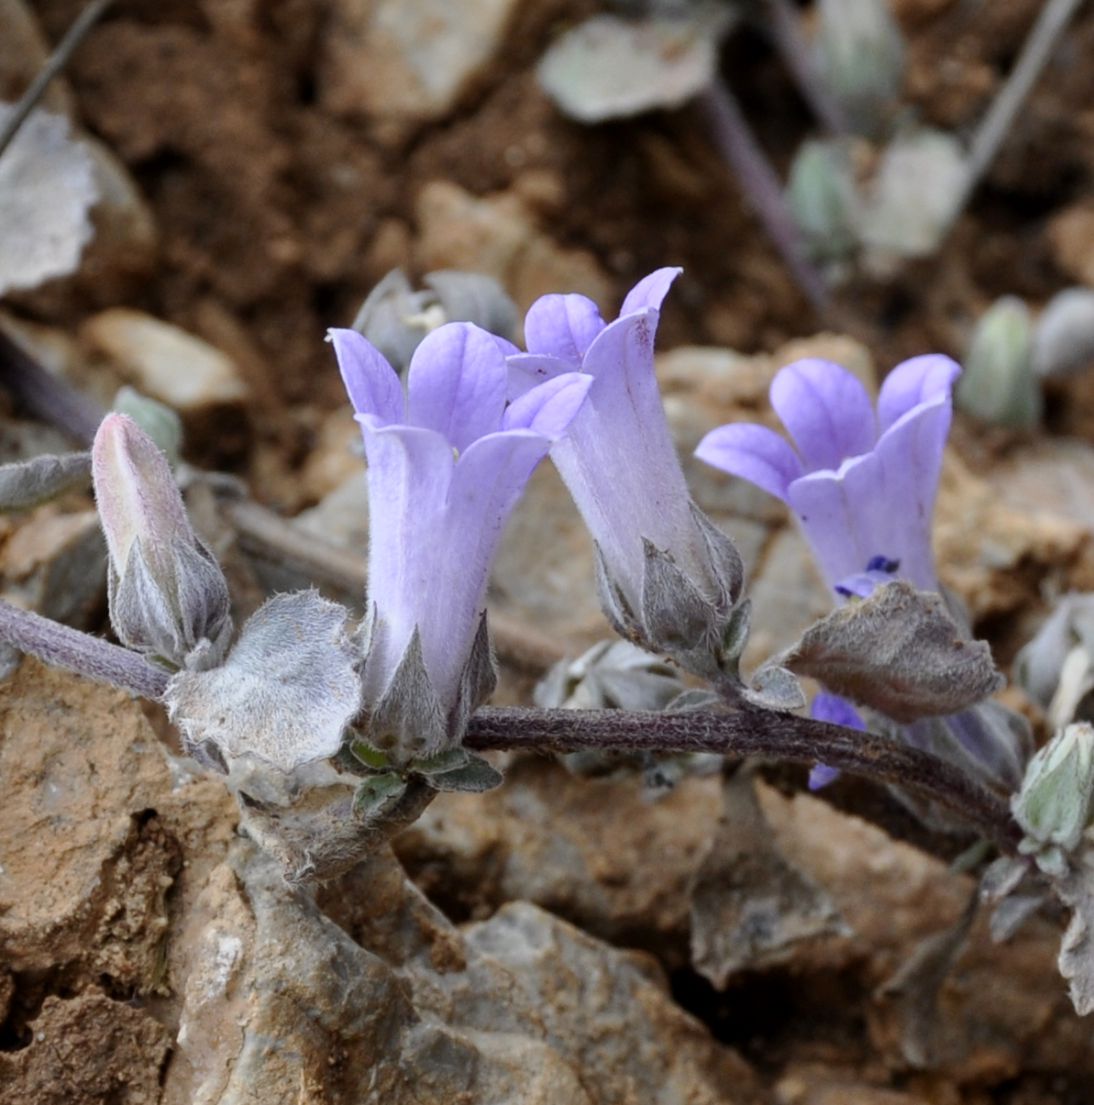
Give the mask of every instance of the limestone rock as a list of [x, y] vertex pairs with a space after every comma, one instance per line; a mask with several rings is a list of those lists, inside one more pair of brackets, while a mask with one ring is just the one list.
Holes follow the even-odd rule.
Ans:
[[558, 291], [581, 292], [610, 309], [611, 285], [589, 251], [559, 247], [538, 225], [535, 216], [520, 195], [506, 192], [479, 198], [448, 182], [435, 180], [423, 186], [417, 198], [418, 239], [415, 262], [420, 270], [459, 269], [493, 275], [524, 312], [538, 296]]
[[505, 787], [481, 796], [443, 795], [394, 843], [399, 856], [427, 893], [458, 915], [484, 916], [505, 902], [525, 898], [604, 938], [656, 951], [669, 962], [682, 962], [686, 958], [687, 886], [711, 839], [722, 808], [717, 780], [689, 778], [656, 803], [644, 798], [639, 780], [577, 779], [559, 764], [532, 757], [511, 764]]
[[112, 308], [92, 317], [83, 327], [82, 336], [88, 345], [111, 360], [125, 377], [140, 391], [173, 407], [183, 415], [227, 405], [236, 406], [246, 401], [248, 390], [238, 368], [230, 358], [204, 341], [170, 324], [138, 311], [125, 308]]
[[88, 628], [101, 610], [105, 595], [106, 573], [106, 551], [96, 511], [61, 513], [51, 504], [38, 509], [15, 532], [0, 551], [0, 574], [3, 578], [5, 597], [24, 607], [78, 628]]
[[398, 0], [338, 0], [327, 30], [321, 74], [322, 102], [333, 112], [401, 122], [423, 122], [446, 117], [473, 86], [501, 46], [515, 6], [514, 0], [419, 0], [411, 5]]
[[31, 1044], [20, 1051], [0, 1053], [0, 1105], [160, 1105], [159, 1073], [170, 1049], [169, 1032], [146, 1012], [123, 1001], [113, 1000], [93, 987], [70, 1000], [49, 996], [32, 1024]]

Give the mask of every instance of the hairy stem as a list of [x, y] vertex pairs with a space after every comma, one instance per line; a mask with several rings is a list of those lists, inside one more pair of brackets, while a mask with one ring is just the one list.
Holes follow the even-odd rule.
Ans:
[[980, 832], [1007, 853], [1015, 852], [1019, 833], [1005, 801], [936, 756], [875, 735], [795, 715], [746, 706], [730, 714], [706, 712], [678, 713], [484, 708], [472, 717], [464, 743], [475, 750], [502, 749], [562, 753], [583, 750], [643, 750], [656, 753], [707, 752], [741, 759], [751, 757], [803, 764], [820, 761], [841, 770], [898, 787], [936, 803]]
[[153, 665], [137, 654], [112, 643], [19, 608], [0, 599], [0, 640], [27, 654], [33, 655], [47, 663], [82, 675], [96, 681], [122, 687], [149, 699], [160, 699], [170, 678], [167, 672]]
[[970, 146], [964, 183], [950, 225], [956, 222], [1011, 131], [1018, 114], [1049, 60], [1059, 38], [1081, 5], [1082, 0], [1049, 0], [1043, 6], [1012, 70], [974, 134]]
[[720, 78], [716, 78], [699, 97], [699, 102], [707, 118], [716, 148], [738, 180], [764, 226], [771, 240], [803, 293], [818, 312], [823, 315], [828, 311], [830, 297], [821, 277], [806, 257], [794, 219], [785, 201], [781, 182], [761, 149], [732, 93]]
[[834, 134], [845, 134], [849, 128], [842, 108], [830, 92], [818, 70], [802, 30], [800, 10], [789, 0], [767, 0], [770, 31], [777, 51], [794, 78], [799, 91], [818, 120], [828, 130]]
[[75, 50], [114, 0], [92, 0], [72, 24], [50, 57], [19, 100], [14, 111], [0, 131], [0, 156], [15, 137], [21, 127], [54, 78], [64, 69]]
[[90, 445], [105, 413], [97, 403], [73, 387], [70, 383], [48, 371], [0, 326], [0, 383], [29, 414], [55, 427], [84, 445]]

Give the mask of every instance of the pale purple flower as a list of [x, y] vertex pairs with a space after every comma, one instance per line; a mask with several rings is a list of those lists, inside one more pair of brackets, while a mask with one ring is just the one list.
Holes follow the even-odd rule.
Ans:
[[732, 423], [708, 433], [695, 453], [707, 463], [745, 479], [786, 502], [796, 516], [830, 586], [855, 593], [871, 587], [868, 573], [892, 571], [925, 591], [938, 589], [931, 549], [931, 524], [945, 443], [952, 417], [952, 386], [961, 369], [953, 360], [940, 354], [911, 358], [894, 368], [881, 387], [876, 411], [864, 386], [842, 366], [819, 359], [805, 359], [782, 368], [771, 385], [771, 404], [791, 435], [796, 448], [766, 426]]
[[[363, 678], [365, 708], [380, 708], [414, 641], [439, 712], [448, 725], [460, 698], [469, 660], [484, 615], [487, 579], [505, 523], [533, 470], [581, 407], [591, 381], [574, 372], [556, 376], [506, 405], [507, 371], [504, 346], [494, 336], [469, 323], [450, 323], [431, 332], [417, 348], [409, 365], [406, 396], [396, 372], [373, 346], [354, 330], [330, 331], [342, 376], [363, 432], [367, 460], [370, 513], [369, 580], [369, 637]], [[438, 737], [425, 734], [425, 753], [437, 750]]]
[[588, 398], [565, 435], [552, 446], [551, 455], [598, 547], [604, 606], [617, 627], [657, 647], [670, 639], [687, 649], [700, 643], [690, 637], [709, 634], [735, 601], [742, 571], [734, 546], [694, 507], [671, 436], [654, 371], [654, 344], [662, 300], [681, 269], [664, 267], [643, 278], [626, 296], [618, 319], [607, 324], [592, 300], [577, 294], [543, 296], [532, 305], [523, 324], [528, 352], [509, 356], [510, 396], [522, 395], [538, 382], [577, 370], [592, 380]]
[[[852, 704], [841, 696], [822, 691], [815, 695], [810, 707], [810, 716], [815, 720], [843, 726], [861, 731], [866, 731], [866, 725], [861, 716]], [[840, 770], [818, 762], [812, 768], [809, 775], [808, 786], [811, 791], [819, 790], [836, 780], [841, 775]]]

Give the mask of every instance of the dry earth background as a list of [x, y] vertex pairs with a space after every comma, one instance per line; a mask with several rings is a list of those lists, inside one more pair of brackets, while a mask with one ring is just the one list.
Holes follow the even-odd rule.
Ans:
[[[760, 803], [784, 855], [827, 895], [843, 923], [768, 960], [745, 957], [719, 992], [689, 965], [689, 886], [703, 863], [734, 845], [719, 836], [719, 780], [692, 778], [655, 804], [631, 781], [578, 779], [545, 758], [509, 762], [506, 786], [482, 798], [443, 794], [395, 847], [308, 897], [289, 892], [268, 860], [236, 832], [236, 809], [220, 782], [165, 757], [172, 738], [160, 714], [117, 693], [27, 661], [0, 688], [0, 1098], [3, 1105], [364, 1105], [762, 1105], [1084, 1105], [1094, 1099], [1092, 1027], [1074, 1016], [1054, 964], [1059, 926], [1041, 919], [998, 948], [980, 921], [929, 1009], [902, 983], [909, 964], [963, 914], [972, 882], [820, 801], [760, 788]], [[242, 475], [258, 500], [363, 557], [368, 523], [354, 431], [323, 330], [345, 322], [388, 269], [468, 268], [496, 275], [523, 308], [545, 291], [582, 290], [610, 308], [644, 272], [670, 262], [686, 269], [664, 312], [659, 368], [671, 422], [686, 455], [707, 429], [736, 417], [765, 418], [770, 375], [793, 357], [818, 351], [846, 363], [871, 385], [897, 359], [930, 349], [959, 354], [975, 317], [1000, 293], [1042, 301], [1065, 284], [1094, 284], [1094, 10], [1081, 13], [982, 189], [940, 256], [845, 294], [862, 326], [857, 338], [818, 330], [689, 109], [588, 130], [563, 120], [538, 88], [532, 68], [551, 37], [593, 9], [580, 2], [493, 0], [121, 0], [89, 37], [48, 99], [96, 140], [108, 194], [96, 211], [97, 235], [76, 276], [6, 300], [3, 318], [44, 360], [106, 403], [123, 381], [173, 404], [185, 420], [188, 460]], [[1050, 593], [1094, 589], [1094, 377], [1055, 386], [1044, 433], [1010, 436], [958, 422], [939, 505], [938, 563], [1005, 665], [1042, 619]], [[960, 130], [981, 116], [1041, 6], [1033, 0], [893, 0], [910, 45], [906, 97], [929, 122]], [[573, 655], [606, 633], [593, 594], [590, 544], [552, 471], [540, 471], [511, 528], [493, 581], [493, 607]], [[0, 574], [6, 596], [85, 628], [104, 629], [103, 552], [90, 500], [78, 495], [0, 522]], [[798, 537], [759, 492], [689, 464], [697, 500], [739, 542], [753, 576], [754, 658], [785, 642], [829, 604]], [[772, 156], [783, 168], [811, 122], [763, 39], [745, 32], [728, 44], [722, 66]], [[16, 97], [83, 5], [72, 0], [0, 0], [0, 100]], [[262, 599], [262, 578], [229, 528], [206, 519], [246, 612]], [[8, 408], [0, 425], [4, 461], [62, 446], [61, 438]], [[528, 701], [529, 672], [506, 669], [499, 701]]]

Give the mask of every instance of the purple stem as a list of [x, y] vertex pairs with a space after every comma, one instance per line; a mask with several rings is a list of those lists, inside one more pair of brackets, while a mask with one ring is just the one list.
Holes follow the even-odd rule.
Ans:
[[143, 697], [155, 700], [161, 699], [170, 676], [168, 672], [153, 665], [137, 654], [119, 646], [53, 621], [0, 600], [0, 639], [21, 652], [33, 655], [47, 663], [87, 677], [95, 681], [125, 688]]
[[833, 134], [845, 134], [849, 128], [841, 106], [832, 95], [818, 71], [813, 57], [801, 29], [799, 10], [788, 0], [767, 0], [771, 32], [777, 51], [794, 78], [799, 91], [819, 121]]
[[936, 756], [876, 735], [795, 715], [746, 706], [732, 713], [695, 712], [683, 713], [626, 712], [615, 710], [537, 710], [518, 708], [484, 708], [472, 716], [464, 743], [474, 750], [503, 749], [561, 753], [585, 750], [635, 750], [662, 753], [707, 752], [738, 759], [757, 758], [804, 764], [819, 762], [887, 784], [893, 785], [934, 802], [972, 826], [1007, 853], [1014, 855], [1020, 834], [1005, 801]]
[[718, 150], [739, 181], [771, 239], [803, 293], [822, 316], [829, 311], [830, 297], [820, 276], [806, 258], [796, 224], [784, 198], [782, 184], [752, 133], [738, 104], [723, 80], [715, 78], [698, 99], [710, 125], [713, 140]]
[[83, 394], [62, 378], [56, 377], [40, 364], [0, 327], [0, 383], [30, 415], [58, 428], [84, 445], [90, 445], [105, 412], [95, 401]]

